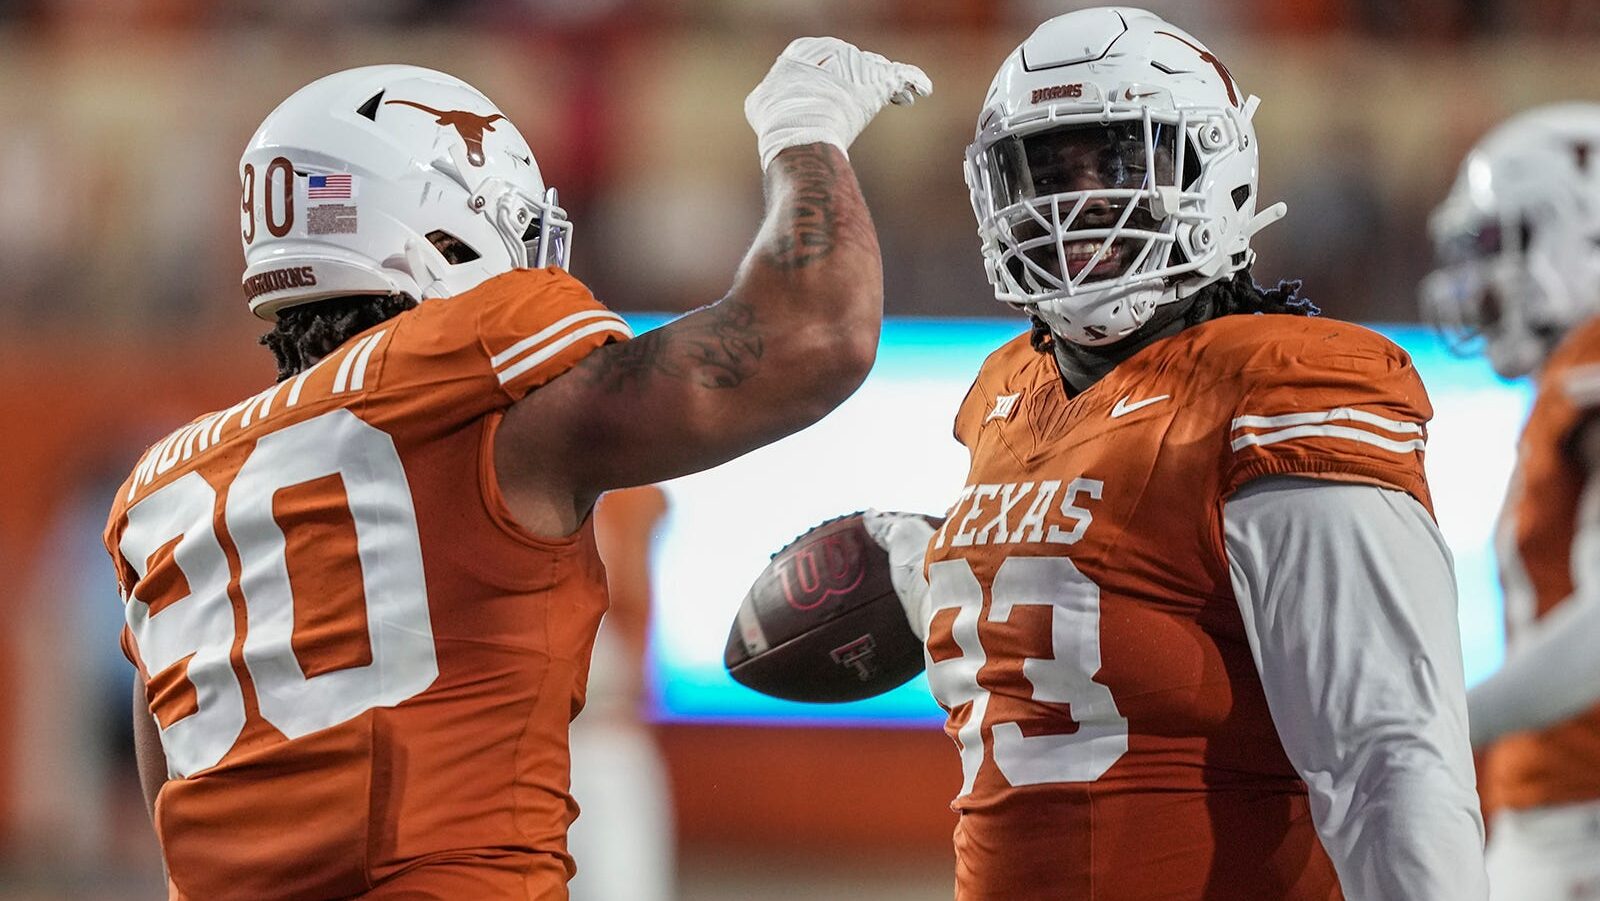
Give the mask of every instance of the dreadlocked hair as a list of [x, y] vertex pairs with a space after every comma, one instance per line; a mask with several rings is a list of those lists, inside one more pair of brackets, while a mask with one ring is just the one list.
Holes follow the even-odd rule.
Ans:
[[1211, 309], [1202, 312], [1202, 318], [1214, 318], [1218, 316], [1243, 313], [1254, 314], [1278, 314], [1304, 316], [1318, 316], [1321, 311], [1314, 303], [1299, 294], [1303, 283], [1299, 279], [1280, 280], [1274, 288], [1264, 289], [1253, 280], [1250, 268], [1246, 267], [1234, 273], [1230, 279], [1215, 283], [1200, 291], [1202, 303], [1196, 303], [1196, 310], [1207, 305]]
[[[1264, 289], [1253, 280], [1250, 268], [1246, 267], [1235, 272], [1230, 278], [1216, 282], [1200, 290], [1186, 315], [1188, 327], [1223, 315], [1242, 314], [1274, 314], [1316, 317], [1321, 311], [1310, 299], [1300, 296], [1302, 280], [1280, 280], [1275, 288]], [[1049, 327], [1035, 314], [1031, 319], [1030, 343], [1035, 352], [1052, 353], [1054, 339]]]
[[354, 336], [417, 305], [417, 301], [405, 295], [365, 295], [333, 298], [291, 307], [280, 311], [273, 329], [260, 337], [259, 342], [273, 352], [277, 364], [277, 381], [282, 381], [303, 372]]
[[1030, 314], [1031, 331], [1030, 336], [1030, 345], [1035, 352], [1043, 354], [1053, 354], [1053, 336], [1048, 326], [1036, 315]]

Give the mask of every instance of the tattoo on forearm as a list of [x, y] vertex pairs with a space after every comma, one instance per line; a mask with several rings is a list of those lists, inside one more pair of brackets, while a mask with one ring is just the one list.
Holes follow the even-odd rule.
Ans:
[[763, 338], [756, 324], [755, 310], [750, 304], [729, 298], [707, 309], [693, 319], [646, 333], [631, 341], [590, 354], [580, 367], [591, 380], [613, 393], [636, 388], [647, 379], [656, 376], [693, 381], [705, 388], [733, 388], [757, 372], [764, 350]]
[[785, 270], [802, 268], [829, 255], [837, 244], [840, 214], [835, 203], [839, 174], [832, 158], [832, 149], [825, 145], [809, 145], [788, 151], [778, 157], [782, 173], [793, 183], [780, 233], [764, 257], [769, 264]]

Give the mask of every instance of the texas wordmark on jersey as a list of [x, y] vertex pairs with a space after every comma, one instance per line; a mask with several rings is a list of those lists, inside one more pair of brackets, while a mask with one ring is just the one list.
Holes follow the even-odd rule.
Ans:
[[1142, 349], [1081, 395], [1067, 397], [1053, 360], [1020, 337], [990, 356], [957, 416], [956, 435], [971, 451], [971, 475], [927, 554], [932, 617], [926, 651], [930, 686], [949, 714], [947, 729], [961, 752], [963, 781], [955, 806], [959, 899], [1338, 898], [1338, 881], [1313, 829], [1306, 794], [1275, 733], [1233, 593], [1221, 529], [1224, 502], [1247, 481], [1272, 474], [1363, 482], [1404, 491], [1429, 504], [1421, 460], [1430, 405], [1406, 354], [1374, 332], [1333, 321], [1274, 315], [1227, 316]]

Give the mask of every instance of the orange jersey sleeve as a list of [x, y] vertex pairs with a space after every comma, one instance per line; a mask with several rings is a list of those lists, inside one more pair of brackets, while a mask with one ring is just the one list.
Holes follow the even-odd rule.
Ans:
[[[1296, 475], [1370, 483], [1406, 492], [1432, 510], [1423, 468], [1426, 425], [1433, 413], [1426, 391], [1407, 354], [1387, 339], [1363, 327], [1337, 321], [1284, 316], [1240, 317], [1215, 337], [1213, 369], [1238, 372], [1238, 395], [1229, 424], [1224, 490], [1228, 495], [1252, 479], [1266, 475]], [[1247, 340], [1238, 340], [1245, 329], [1252, 330]]]
[[[541, 270], [521, 270], [488, 282], [477, 305], [476, 335], [503, 392], [514, 401], [566, 371], [599, 345], [633, 337], [625, 322], [594, 299], [585, 286], [561, 269], [552, 267]], [[539, 297], [537, 305], [526, 302], [529, 294]]]
[[[1578, 535], [1579, 507], [1589, 475], [1572, 445], [1578, 433], [1600, 410], [1600, 321], [1599, 317], [1572, 331], [1552, 354], [1539, 378], [1537, 396], [1519, 443], [1518, 462], [1501, 515], [1496, 543], [1505, 602], [1507, 642], [1514, 653], [1520, 635], [1537, 621], [1558, 609], [1575, 591], [1573, 550]], [[1482, 779], [1487, 809], [1518, 809], [1575, 803], [1600, 798], [1600, 709], [1599, 705], [1547, 729], [1509, 735], [1489, 748]]]
[[[1537, 430], [1525, 433], [1523, 452], [1567, 454], [1571, 449], [1570, 444], [1579, 429], [1593, 416], [1600, 412], [1600, 317], [1589, 321], [1568, 335], [1554, 351], [1539, 378], [1536, 402], [1539, 419]], [[1537, 442], [1538, 448], [1530, 446], [1528, 442]]]
[[423, 303], [407, 323], [407, 334], [400, 347], [418, 367], [456, 369], [456, 376], [492, 373], [499, 399], [494, 406], [514, 402], [572, 367], [592, 350], [607, 343], [632, 337], [626, 322], [599, 303], [581, 283], [561, 269], [552, 267], [540, 270], [516, 270], [491, 279], [462, 297]]

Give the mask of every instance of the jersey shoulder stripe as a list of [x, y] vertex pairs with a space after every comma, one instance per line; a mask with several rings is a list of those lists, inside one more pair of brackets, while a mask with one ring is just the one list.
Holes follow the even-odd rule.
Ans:
[[333, 393], [337, 394], [347, 391], [358, 391], [364, 386], [366, 370], [374, 349], [388, 330], [384, 329], [362, 338], [346, 353], [338, 368], [334, 383]]
[[1584, 408], [1600, 405], [1600, 364], [1590, 364], [1583, 366], [1570, 368], [1558, 376], [1562, 388], [1568, 401], [1576, 406]]
[[[1231, 449], [1237, 451], [1250, 446], [1263, 446], [1296, 439], [1316, 437], [1333, 438], [1360, 442], [1395, 453], [1409, 453], [1423, 450], [1426, 438], [1423, 425], [1419, 422], [1396, 420], [1358, 409], [1344, 407], [1330, 410], [1283, 414], [1274, 416], [1240, 415], [1231, 421]], [[1350, 422], [1373, 427], [1376, 431], [1344, 425], [1330, 424], [1336, 422]]]
[[612, 334], [625, 340], [633, 338], [633, 332], [621, 317], [603, 308], [573, 313], [493, 356], [491, 360], [499, 382], [504, 385], [553, 358], [571, 345], [591, 335]]
[[469, 318], [478, 367], [492, 376], [502, 402], [514, 401], [569, 370], [590, 352], [610, 342], [632, 339], [632, 331], [623, 319], [602, 305], [580, 281], [557, 267], [535, 270], [517, 270], [497, 276], [449, 303], [462, 305], [464, 318]]
[[1194, 383], [1214, 386], [1208, 390], [1228, 404], [1218, 424], [1225, 427], [1226, 443], [1223, 491], [1227, 496], [1255, 477], [1289, 475], [1371, 483], [1409, 493], [1428, 507], [1430, 500], [1422, 467], [1432, 406], [1408, 354], [1381, 334], [1351, 323], [1280, 315], [1226, 317], [1195, 328], [1193, 355], [1200, 376]]
[[[606, 309], [591, 309], [581, 311], [568, 315], [533, 334], [517, 341], [505, 349], [492, 355], [490, 362], [493, 367], [500, 370], [515, 359], [535, 347], [546, 342], [561, 331], [581, 322], [604, 318], [609, 318], [622, 324], [620, 317]], [[626, 323], [622, 326], [626, 331]]]

